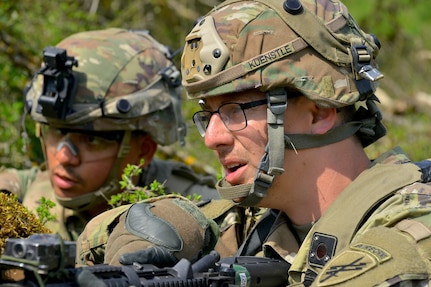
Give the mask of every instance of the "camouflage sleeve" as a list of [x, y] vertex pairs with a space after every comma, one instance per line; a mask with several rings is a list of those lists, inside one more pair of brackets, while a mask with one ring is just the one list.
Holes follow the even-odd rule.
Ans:
[[77, 250], [76, 251], [76, 259], [77, 265], [89, 265], [102, 264], [104, 261], [106, 243], [111, 232], [118, 222], [121, 215], [126, 212], [130, 205], [125, 205], [104, 212], [93, 218], [89, 221], [84, 230], [79, 236], [76, 243]]
[[0, 191], [12, 193], [18, 196], [18, 198], [23, 199], [27, 191], [28, 186], [33, 182], [39, 172], [41, 171], [39, 167], [34, 167], [30, 169], [22, 170], [13, 169], [9, 168], [1, 167], [0, 170]]

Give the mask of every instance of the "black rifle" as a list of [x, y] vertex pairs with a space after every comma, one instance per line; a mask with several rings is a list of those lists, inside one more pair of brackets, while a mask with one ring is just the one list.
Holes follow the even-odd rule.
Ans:
[[231, 287], [235, 286], [254, 287], [260, 286], [265, 287], [283, 287], [287, 285], [287, 271], [290, 265], [282, 260], [250, 256], [231, 257], [220, 260], [218, 253], [214, 251], [192, 264], [187, 259], [181, 259], [174, 267], [160, 268], [150, 264], [134, 264], [130, 266], [114, 266], [102, 264], [75, 268], [74, 264], [75, 252], [75, 242], [63, 241], [54, 235], [38, 234], [25, 239], [7, 239], [4, 253], [0, 258], [0, 286], [14, 287], [19, 286], [62, 287], [79, 286], [76, 280], [78, 274], [84, 270], [90, 271], [97, 279], [103, 281], [107, 286], [178, 287]]

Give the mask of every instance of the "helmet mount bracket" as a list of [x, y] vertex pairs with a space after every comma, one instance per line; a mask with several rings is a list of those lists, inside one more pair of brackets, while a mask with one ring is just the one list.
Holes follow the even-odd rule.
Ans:
[[43, 75], [43, 89], [38, 102], [37, 112], [42, 113], [45, 117], [56, 118], [64, 120], [69, 111], [71, 104], [70, 102], [76, 88], [76, 81], [72, 71], [72, 66], [78, 66], [78, 61], [73, 57], [67, 56], [67, 53], [65, 49], [54, 47], [46, 47], [43, 51], [43, 60], [46, 65], [37, 72]]

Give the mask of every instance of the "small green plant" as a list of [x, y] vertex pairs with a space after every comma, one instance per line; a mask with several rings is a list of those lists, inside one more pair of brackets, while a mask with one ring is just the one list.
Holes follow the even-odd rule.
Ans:
[[[111, 196], [108, 202], [112, 208], [114, 208], [125, 204], [129, 204], [133, 203], [150, 198], [159, 196], [166, 195], [165, 188], [164, 184], [159, 182], [155, 180], [148, 186], [141, 187], [137, 186], [133, 182], [133, 177], [141, 174], [144, 164], [144, 160], [142, 159], [139, 165], [134, 165], [128, 164], [125, 168], [122, 175], [122, 179], [119, 183], [121, 188], [124, 191], [115, 195]], [[192, 201], [197, 202], [201, 200], [201, 195], [194, 194], [186, 197]]]
[[115, 195], [111, 196], [109, 203], [112, 207], [117, 207], [126, 204], [134, 203], [143, 200], [153, 197], [162, 196], [160, 195], [165, 195], [164, 186], [160, 183], [155, 180], [150, 185], [150, 189], [146, 186], [142, 187], [134, 186], [133, 189], [127, 189], [122, 192]]
[[57, 205], [52, 201], [43, 197], [40, 200], [40, 205], [36, 208], [36, 212], [39, 219], [39, 220], [43, 226], [44, 225], [49, 221], [54, 221], [58, 218], [54, 215], [50, 212], [50, 208], [51, 209]]
[[111, 197], [108, 202], [113, 208], [126, 204], [134, 203], [139, 201], [158, 196], [165, 195], [165, 190], [163, 184], [158, 182], [155, 180], [150, 184], [149, 188], [146, 186], [142, 187], [136, 186], [133, 182], [133, 177], [140, 175], [142, 172], [142, 168], [144, 165], [144, 160], [142, 159], [139, 165], [135, 165], [127, 164], [124, 170], [122, 175], [122, 179], [119, 183], [121, 188], [124, 191]]

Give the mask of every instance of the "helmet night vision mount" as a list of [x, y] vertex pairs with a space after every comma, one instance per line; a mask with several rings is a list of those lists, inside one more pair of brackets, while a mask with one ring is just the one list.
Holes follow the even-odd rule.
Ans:
[[73, 66], [78, 66], [78, 62], [74, 57], [68, 56], [65, 49], [54, 47], [46, 47], [43, 51], [43, 55], [44, 67], [39, 70], [38, 73], [43, 75], [43, 86], [42, 93], [38, 101], [37, 112], [42, 113], [45, 117], [56, 118], [63, 120], [70, 111], [71, 107], [71, 99], [76, 88], [76, 81], [72, 71]]

